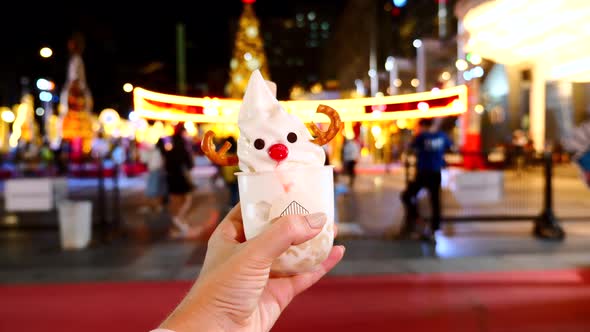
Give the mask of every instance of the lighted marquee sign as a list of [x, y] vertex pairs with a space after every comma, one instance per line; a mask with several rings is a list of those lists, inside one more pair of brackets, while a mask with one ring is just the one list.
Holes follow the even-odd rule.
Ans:
[[[457, 115], [467, 111], [467, 89], [465, 85], [426, 92], [402, 95], [366, 98], [319, 100], [301, 100], [279, 101], [288, 112], [298, 115], [305, 122], [329, 122], [328, 118], [324, 115], [316, 113], [317, 105], [322, 104], [330, 106], [338, 111], [343, 121], [369, 121], [448, 116]], [[236, 123], [241, 101], [238, 99], [198, 98], [158, 93], [139, 88], [134, 88], [134, 109], [137, 115], [147, 119], [204, 123]]]

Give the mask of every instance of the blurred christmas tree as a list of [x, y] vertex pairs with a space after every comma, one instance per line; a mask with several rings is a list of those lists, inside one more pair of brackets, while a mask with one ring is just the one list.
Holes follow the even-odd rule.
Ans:
[[242, 0], [244, 4], [244, 10], [239, 20], [239, 24], [236, 35], [233, 53], [230, 63], [230, 72], [229, 81], [226, 87], [226, 95], [231, 98], [241, 99], [245, 91], [249, 77], [252, 71], [259, 69], [265, 79], [269, 80], [268, 66], [262, 39], [260, 35], [259, 22], [256, 16], [252, 5], [256, 0]]
[[87, 83], [86, 78], [84, 62], [82, 56], [85, 46], [84, 36], [76, 31], [68, 41], [68, 48], [70, 55], [67, 71], [66, 81], [64, 85], [60, 100], [61, 104], [62, 122], [61, 127], [63, 140], [70, 141], [72, 152], [70, 158], [79, 158], [84, 154], [90, 152], [94, 133], [91, 116], [93, 105], [93, 98]]

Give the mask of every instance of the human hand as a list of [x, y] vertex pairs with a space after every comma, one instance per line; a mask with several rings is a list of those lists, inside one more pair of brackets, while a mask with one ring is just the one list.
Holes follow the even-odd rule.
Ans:
[[296, 245], [311, 239], [319, 233], [326, 221], [326, 214], [315, 214], [304, 216], [291, 215], [279, 218], [265, 231], [245, 243], [240, 204], [237, 204], [218, 226], [209, 240], [206, 257], [199, 277], [187, 295], [167, 319], [161, 324], [160, 328], [173, 330], [177, 332], [200, 331], [269, 331], [292, 299], [315, 283], [338, 263], [343, 258], [344, 246], [334, 246], [326, 260], [314, 271], [287, 277], [272, 276], [270, 270], [272, 262], [292, 245]]

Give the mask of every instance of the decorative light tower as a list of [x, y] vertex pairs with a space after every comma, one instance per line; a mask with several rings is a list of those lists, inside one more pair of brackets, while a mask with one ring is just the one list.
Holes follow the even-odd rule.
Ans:
[[81, 35], [75, 34], [68, 42], [68, 46], [70, 53], [70, 58], [67, 73], [67, 78], [60, 98], [61, 106], [60, 114], [62, 118], [61, 130], [62, 130], [62, 139], [69, 140], [72, 146], [72, 157], [77, 158], [81, 157], [82, 153], [86, 153], [90, 151], [92, 139], [94, 135], [92, 128], [91, 114], [93, 106], [93, 99], [89, 88], [86, 81], [85, 69], [81, 54], [84, 49], [84, 41]]
[[231, 98], [242, 98], [247, 85], [248, 79], [252, 71], [259, 69], [265, 79], [270, 79], [268, 68], [266, 54], [265, 56], [263, 41], [260, 35], [259, 22], [255, 14], [253, 7], [254, 0], [241, 0], [244, 4], [244, 9], [240, 17], [234, 45], [233, 55], [230, 62], [230, 72], [229, 81], [226, 86], [226, 95]]

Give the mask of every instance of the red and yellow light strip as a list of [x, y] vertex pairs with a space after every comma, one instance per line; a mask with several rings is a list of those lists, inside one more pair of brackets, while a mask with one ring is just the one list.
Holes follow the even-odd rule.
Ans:
[[[465, 85], [425, 92], [402, 95], [364, 98], [323, 100], [301, 100], [279, 101], [287, 111], [296, 115], [306, 122], [330, 122], [326, 116], [316, 113], [317, 106], [322, 103], [337, 110], [343, 122], [370, 121], [388, 121], [400, 119], [449, 116], [461, 114], [467, 110], [467, 89]], [[198, 98], [159, 93], [139, 88], [134, 88], [134, 111], [141, 117], [148, 119], [167, 121], [206, 123], [236, 123], [240, 106], [242, 101], [238, 99]]]

